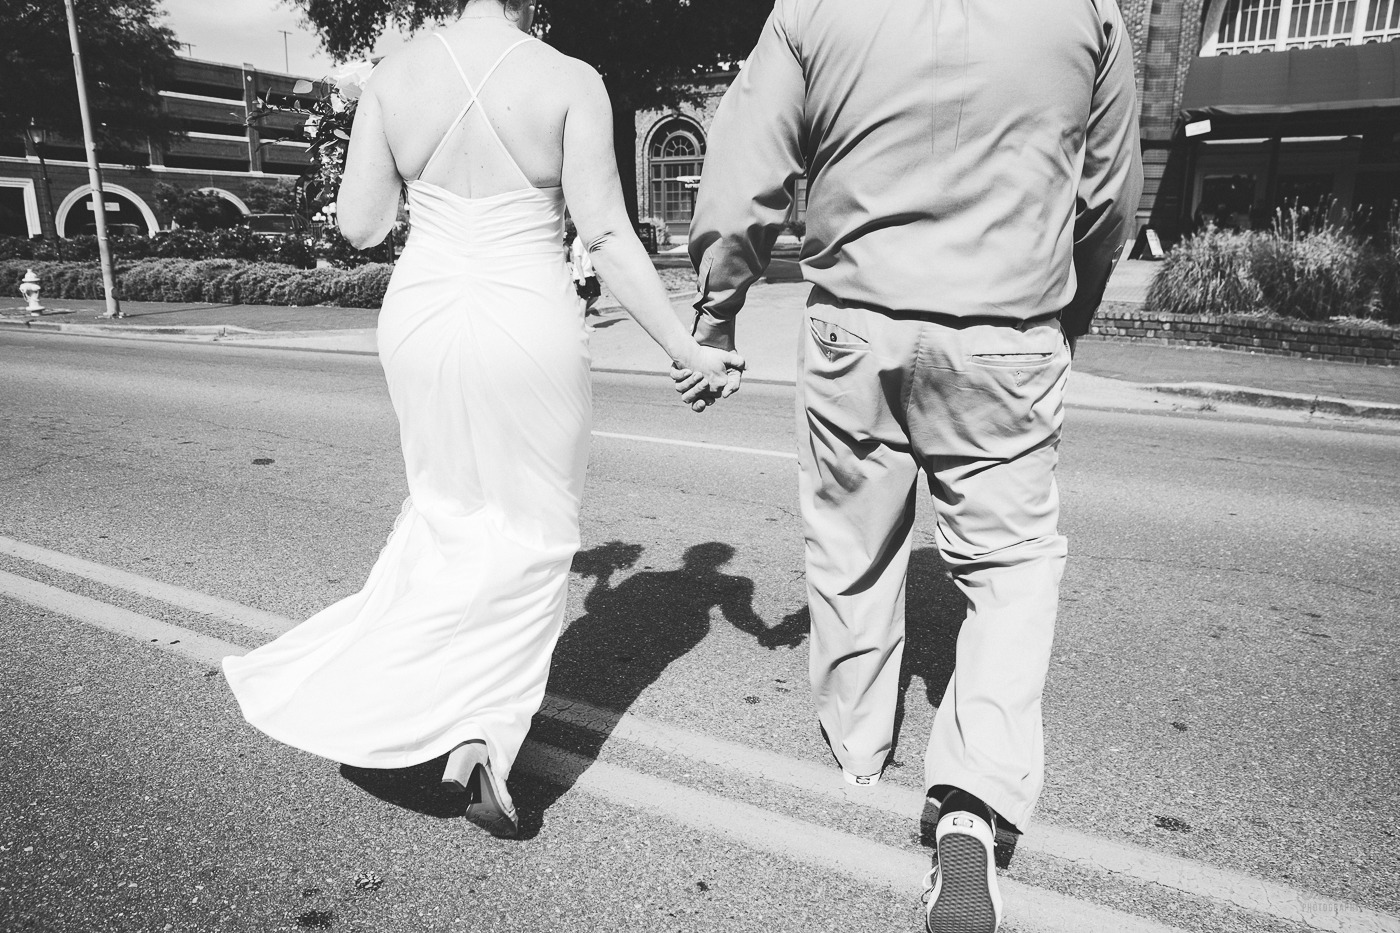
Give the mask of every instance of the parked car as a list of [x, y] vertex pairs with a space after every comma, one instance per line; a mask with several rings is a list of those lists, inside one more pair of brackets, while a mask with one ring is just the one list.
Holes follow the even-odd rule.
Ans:
[[136, 224], [116, 223], [114, 224], [109, 224], [107, 228], [109, 236], [129, 236], [134, 237], [139, 236], [143, 237], [148, 235], [145, 228]]
[[285, 213], [257, 213], [247, 215], [242, 223], [253, 235], [266, 236], [277, 236], [305, 232], [307, 227], [305, 220], [300, 215]]

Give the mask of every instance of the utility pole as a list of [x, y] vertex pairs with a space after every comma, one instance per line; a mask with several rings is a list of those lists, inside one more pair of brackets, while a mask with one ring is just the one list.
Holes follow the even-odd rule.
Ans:
[[81, 118], [88, 159], [92, 207], [94, 215], [106, 304], [105, 318], [118, 318], [123, 317], [116, 291], [115, 275], [107, 232], [104, 192], [102, 186], [99, 160], [94, 137], [84, 75], [76, 16], [72, 0], [65, 0]]
[[278, 30], [284, 36], [284, 72], [290, 74], [288, 38], [291, 32], [287, 30]]

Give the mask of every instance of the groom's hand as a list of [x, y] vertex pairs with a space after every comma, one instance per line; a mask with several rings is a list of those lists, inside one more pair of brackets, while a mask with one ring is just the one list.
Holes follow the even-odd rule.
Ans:
[[718, 401], [739, 391], [742, 381], [743, 360], [735, 352], [735, 322], [732, 318], [727, 320], [718, 320], [702, 315], [696, 321], [694, 338], [701, 346], [729, 353], [733, 359], [726, 361], [725, 383], [720, 388], [712, 379], [707, 385], [704, 376], [685, 367], [674, 369], [672, 374], [676, 389], [684, 402], [697, 412], [701, 412]]
[[682, 400], [697, 412], [703, 412], [706, 408], [739, 391], [742, 380], [742, 370], [735, 368], [727, 369], [725, 376], [725, 383], [722, 389], [717, 390], [707, 385], [702, 376], [687, 369], [673, 368], [672, 375], [677, 393], [681, 394]]

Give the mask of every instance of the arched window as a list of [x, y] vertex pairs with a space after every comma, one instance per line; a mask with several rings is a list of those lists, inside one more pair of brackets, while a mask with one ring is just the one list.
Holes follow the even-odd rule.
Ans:
[[[130, 189], [109, 182], [103, 185], [108, 231], [116, 235], [154, 235], [160, 227], [158, 221], [150, 206]], [[91, 201], [91, 185], [82, 185], [69, 193], [56, 210], [55, 217], [59, 235], [65, 238], [81, 235], [89, 235], [95, 233], [95, 215]]]
[[1202, 55], [1219, 55], [1372, 43], [1400, 39], [1400, 0], [1215, 0]]
[[653, 133], [648, 150], [651, 208], [652, 212], [667, 222], [674, 234], [687, 232], [693, 210], [695, 187], [702, 170], [705, 148], [703, 136], [698, 127], [688, 121], [673, 119], [662, 125]]

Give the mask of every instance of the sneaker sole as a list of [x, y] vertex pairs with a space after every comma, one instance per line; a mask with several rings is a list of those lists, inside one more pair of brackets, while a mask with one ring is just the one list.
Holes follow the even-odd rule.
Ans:
[[997, 925], [995, 910], [988, 886], [988, 852], [977, 838], [955, 833], [943, 836], [938, 848], [938, 866], [941, 882], [938, 898], [927, 914], [927, 933], [996, 933]]

